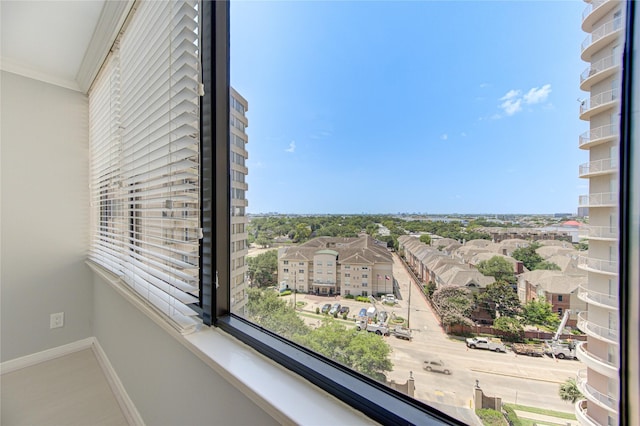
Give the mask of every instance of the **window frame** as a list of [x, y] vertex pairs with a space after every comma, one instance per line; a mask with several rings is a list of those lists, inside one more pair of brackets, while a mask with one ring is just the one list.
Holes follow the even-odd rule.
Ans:
[[[231, 313], [230, 306], [230, 172], [230, 60], [229, 43], [230, 5], [228, 1], [211, 2], [202, 1], [203, 34], [202, 43], [203, 79], [205, 91], [201, 104], [202, 217], [203, 237], [200, 249], [201, 263], [200, 280], [202, 320], [204, 324], [217, 327], [271, 359], [381, 424], [442, 424], [465, 425], [461, 421], [425, 403], [421, 402], [279, 336]], [[637, 369], [629, 375], [629, 359], [637, 360], [637, 336], [629, 337], [633, 329], [624, 319], [631, 315], [638, 315], [638, 300], [630, 299], [629, 286], [621, 284], [638, 275], [638, 267], [631, 258], [634, 240], [632, 232], [635, 212], [630, 204], [630, 189], [636, 184], [631, 173], [632, 155], [637, 162], [637, 153], [631, 152], [632, 104], [632, 82], [634, 2], [627, 2], [623, 66], [621, 123], [620, 130], [620, 237], [619, 246], [620, 290], [620, 395], [619, 418], [622, 424], [639, 414], [628, 402], [629, 391], [634, 389], [633, 379], [637, 379]]]

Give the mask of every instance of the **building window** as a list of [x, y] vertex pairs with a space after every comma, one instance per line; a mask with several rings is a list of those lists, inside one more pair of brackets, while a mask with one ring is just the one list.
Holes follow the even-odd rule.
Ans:
[[562, 302], [563, 300], [563, 295], [558, 295], [557, 300], [559, 301], [557, 302]]

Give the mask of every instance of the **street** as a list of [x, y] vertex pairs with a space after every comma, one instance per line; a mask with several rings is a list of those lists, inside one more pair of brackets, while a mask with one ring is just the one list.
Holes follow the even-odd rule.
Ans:
[[[387, 374], [388, 379], [404, 383], [412, 373], [415, 380], [415, 398], [429, 403], [454, 416], [467, 418], [476, 380], [487, 396], [501, 397], [503, 402], [513, 403], [573, 413], [573, 406], [561, 400], [558, 394], [559, 385], [567, 379], [576, 376], [577, 371], [585, 366], [578, 360], [558, 360], [545, 356], [541, 358], [518, 356], [512, 352], [498, 353], [482, 350], [468, 349], [463, 341], [448, 337], [441, 328], [427, 301], [422, 294], [419, 285], [413, 281], [399, 257], [394, 253], [393, 274], [399, 285], [400, 299], [394, 307], [378, 304], [378, 308], [409, 319], [413, 335], [412, 342], [390, 336], [385, 338], [392, 348], [391, 359], [394, 365], [393, 370]], [[307, 303], [302, 309], [308, 312], [315, 312], [315, 308], [328, 303], [332, 304], [337, 302], [350, 307], [349, 319], [362, 308], [370, 305], [341, 297], [328, 297], [298, 294], [296, 299]], [[423, 370], [423, 363], [426, 359], [443, 361], [452, 374], [448, 375]], [[308, 324], [317, 326], [318, 318], [303, 317]], [[409, 301], [409, 288], [411, 284], [411, 296]]]

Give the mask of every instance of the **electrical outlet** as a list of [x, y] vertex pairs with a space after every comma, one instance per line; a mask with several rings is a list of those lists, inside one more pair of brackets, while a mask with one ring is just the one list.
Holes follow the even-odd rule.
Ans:
[[58, 312], [60, 313], [55, 313], [50, 315], [50, 329], [63, 327], [64, 325], [64, 312]]

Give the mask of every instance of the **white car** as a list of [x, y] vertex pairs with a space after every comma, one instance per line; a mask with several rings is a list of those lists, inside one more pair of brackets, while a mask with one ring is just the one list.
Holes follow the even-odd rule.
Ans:
[[388, 294], [383, 296], [383, 302], [394, 304], [398, 302], [393, 294]]

